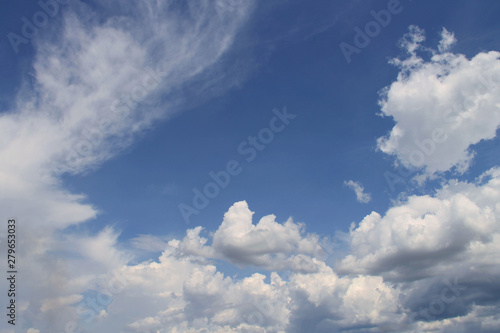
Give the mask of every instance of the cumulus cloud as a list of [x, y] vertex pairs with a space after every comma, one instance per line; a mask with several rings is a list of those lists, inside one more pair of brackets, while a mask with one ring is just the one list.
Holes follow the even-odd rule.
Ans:
[[[286, 277], [275, 272], [265, 274], [257, 273], [238, 279], [224, 276], [213, 263], [198, 260], [193, 256], [179, 256], [179, 246], [185, 241], [171, 241], [157, 262], [146, 262], [136, 265], [127, 265], [120, 269], [120, 275], [127, 278], [124, 290], [114, 295], [112, 304], [107, 308], [105, 320], [94, 323], [94, 331], [105, 331], [120, 319], [126, 331], [138, 332], [292, 332], [317, 331], [321, 328], [327, 331], [367, 325], [372, 327], [390, 321], [398, 321], [406, 315], [398, 312], [398, 289], [384, 282], [381, 277], [364, 276], [354, 277], [339, 277], [332, 268], [316, 258], [312, 259], [317, 268], [314, 272], [294, 272]], [[138, 310], [136, 304], [146, 304]], [[123, 324], [123, 317], [128, 319]], [[242, 206], [241, 202], [234, 206]]]
[[364, 187], [358, 182], [352, 181], [354, 180], [348, 180], [350, 181], [345, 181], [344, 184], [354, 191], [356, 196], [356, 200], [359, 202], [363, 203], [367, 203], [371, 201], [371, 194], [367, 193], [364, 192]]
[[[455, 41], [453, 34], [443, 29], [438, 51], [426, 48], [421, 44], [425, 39], [424, 30], [411, 25], [410, 31], [403, 39], [401, 43], [408, 56], [403, 59], [393, 59], [392, 63], [401, 69], [396, 81], [382, 91], [380, 102], [382, 116], [392, 117], [396, 123], [389, 134], [378, 139], [378, 148], [386, 154], [394, 155], [399, 163], [410, 169], [422, 171], [425, 177], [451, 170], [462, 172], [468, 169], [474, 155], [471, 146], [483, 140], [493, 139], [500, 124], [500, 53], [495, 51], [481, 52], [469, 59], [463, 55], [448, 52]], [[418, 52], [427, 52], [431, 55], [429, 61], [420, 56]]]
[[255, 226], [252, 222], [253, 213], [249, 208], [245, 200], [234, 204], [226, 213], [222, 222], [218, 229], [213, 233], [211, 245], [207, 245], [209, 239], [199, 236], [203, 229], [199, 227], [188, 230], [182, 242], [170, 242], [176, 246], [179, 254], [187, 256], [196, 256], [214, 259], [223, 259], [239, 266], [251, 266], [263, 268], [270, 270], [315, 271], [317, 268], [311, 258], [324, 254], [318, 235], [305, 233], [304, 224], [296, 223], [291, 219], [282, 224], [275, 221], [276, 217], [272, 215], [264, 216]]
[[[158, 261], [124, 265], [116, 271], [125, 279], [123, 290], [115, 293], [103, 319], [92, 323], [94, 331], [104, 331], [125, 317], [125, 331], [138, 332], [242, 332], [334, 332], [348, 329], [358, 332], [370, 332], [377, 330], [411, 332], [431, 331], [442, 332], [477, 330], [491, 333], [498, 329], [499, 285], [495, 276], [499, 275], [498, 246], [500, 239], [499, 220], [500, 170], [492, 169], [471, 183], [451, 181], [433, 195], [414, 196], [388, 210], [384, 216], [373, 212], [350, 230], [351, 253], [331, 268], [315, 255], [310, 258], [316, 269], [312, 271], [293, 271], [289, 274], [274, 268], [273, 257], [263, 256], [276, 252], [286, 231], [277, 226], [273, 230], [276, 242], [263, 246], [252, 232], [266, 217], [256, 225], [251, 224], [252, 213], [245, 202], [237, 202], [226, 213], [219, 229], [205, 238], [200, 236], [203, 228], [190, 229], [182, 240], [171, 239]], [[255, 262], [255, 254], [246, 247], [250, 241], [259, 248], [257, 265], [271, 270], [238, 279], [225, 276], [210, 259], [231, 260], [237, 264]], [[228, 231], [219, 235], [239, 237], [230, 246], [237, 256], [223, 258], [225, 247], [219, 248], [214, 245], [218, 230]], [[139, 310], [134, 304], [147, 304]], [[272, 264], [263, 264], [266, 259]]]
[[483, 254], [477, 258], [479, 247], [483, 250], [497, 248], [493, 241], [500, 231], [499, 221], [500, 217], [500, 186], [499, 182], [500, 170], [492, 169], [477, 180], [483, 180], [486, 176], [491, 177], [486, 183], [470, 183], [451, 180], [433, 196], [410, 196], [407, 201], [388, 210], [384, 216], [374, 212], [364, 218], [356, 229], [351, 230], [351, 253], [340, 262], [339, 270], [354, 273], [382, 274], [386, 279], [407, 281], [417, 277], [426, 277], [467, 266], [472, 262], [480, 261], [492, 267], [497, 264], [497, 259]]
[[246, 202], [237, 202], [225, 215], [223, 221], [213, 236], [213, 250], [218, 254], [236, 264], [261, 266], [271, 269], [279, 270], [288, 268], [295, 270], [306, 270], [315, 269], [308, 255], [317, 255], [321, 250], [317, 235], [309, 234], [303, 235], [304, 224], [296, 224], [290, 219], [283, 224], [276, 223], [274, 215], [265, 216], [255, 225], [251, 224], [253, 212], [250, 211]]
[[[440, 317], [448, 318], [469, 315], [481, 307], [492, 306], [491, 302], [500, 297], [498, 292], [500, 285], [495, 277], [500, 271], [500, 263], [498, 257], [500, 234], [500, 169], [491, 169], [472, 183], [451, 180], [432, 196], [410, 196], [407, 201], [389, 209], [384, 216], [374, 212], [364, 218], [357, 227], [351, 230], [351, 253], [338, 263], [337, 272], [344, 274], [362, 274], [382, 276], [385, 281], [397, 283], [407, 289], [402, 304], [413, 311], [414, 315], [421, 318], [436, 320]], [[441, 329], [444, 322], [434, 324]], [[454, 324], [450, 326], [458, 325], [457, 319], [453, 320]], [[498, 309], [498, 302], [494, 302], [494, 307]]]
[[[252, 213], [245, 202], [238, 202], [230, 207], [218, 229], [206, 237], [201, 237], [202, 227], [188, 230], [184, 239], [170, 239], [158, 259], [135, 263], [115, 261], [112, 269], [99, 271], [86, 265], [97, 260], [80, 259], [73, 263], [76, 270], [66, 280], [67, 297], [44, 298], [38, 311], [25, 311], [34, 327], [44, 330], [47, 313], [64, 314], [58, 325], [70, 323], [94, 332], [108, 332], [118, 327], [125, 332], [331, 332], [346, 330], [358, 332], [389, 331], [413, 332], [430, 331], [443, 332], [477, 330], [492, 332], [498, 329], [499, 287], [496, 277], [500, 272], [498, 257], [500, 239], [499, 220], [500, 170], [492, 169], [472, 183], [451, 181], [432, 196], [414, 196], [388, 210], [384, 216], [373, 212], [350, 230], [351, 253], [332, 267], [327, 265], [316, 252], [316, 238], [298, 231], [295, 223], [276, 224], [273, 216], [264, 217], [255, 226], [251, 222]], [[279, 251], [289, 259], [301, 248], [308, 256], [315, 269], [311, 270], [298, 269], [276, 262], [274, 254]], [[219, 260], [258, 266], [259, 271], [240, 278], [227, 276], [218, 269]], [[104, 229], [96, 238], [106, 239], [96, 251], [117, 252], [116, 258], [126, 258], [127, 251], [119, 248], [115, 241], [116, 233]], [[268, 243], [259, 233], [267, 231], [274, 240]], [[230, 248], [236, 255], [227, 254]]]

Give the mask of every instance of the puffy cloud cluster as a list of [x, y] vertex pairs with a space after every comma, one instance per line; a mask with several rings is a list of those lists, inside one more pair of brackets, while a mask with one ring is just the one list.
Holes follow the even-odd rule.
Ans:
[[338, 269], [359, 273], [381, 274], [388, 280], [410, 280], [417, 276], [423, 277], [456, 269], [460, 266], [467, 267], [479, 262], [496, 264], [496, 258], [486, 256], [477, 252], [481, 247], [481, 251], [498, 249], [494, 238], [500, 231], [500, 169], [492, 169], [479, 179], [491, 178], [484, 184], [465, 183], [453, 180], [448, 183], [433, 196], [410, 196], [406, 203], [389, 209], [384, 216], [374, 212], [364, 218], [357, 228], [351, 231], [351, 253], [341, 263]]
[[221, 224], [214, 234], [211, 246], [204, 246], [208, 239], [200, 237], [201, 227], [190, 230], [182, 243], [179, 244], [179, 250], [186, 255], [197, 255], [202, 257], [223, 259], [240, 266], [251, 265], [265, 268], [271, 270], [313, 271], [317, 269], [311, 258], [324, 252], [319, 243], [318, 235], [308, 234], [303, 237], [304, 225], [295, 223], [290, 219], [283, 224], [276, 223], [274, 214], [264, 217], [254, 226], [252, 222], [253, 212], [250, 211], [246, 202], [238, 202], [233, 205], [225, 215]]
[[[476, 330], [483, 332], [493, 332], [499, 328], [500, 286], [497, 277], [500, 272], [499, 248], [500, 234], [500, 170], [492, 169], [472, 183], [451, 180], [433, 195], [413, 196], [389, 209], [384, 216], [374, 212], [352, 227], [350, 233], [350, 253], [331, 268], [313, 252], [305, 251], [316, 269], [305, 271], [283, 266], [277, 269], [274, 254], [280, 251], [292, 257], [306, 239], [305, 249], [315, 249], [319, 244], [313, 235], [297, 232], [297, 225], [289, 220], [282, 225], [274, 221], [274, 216], [266, 216], [254, 226], [251, 221], [252, 213], [245, 202], [237, 202], [226, 213], [219, 229], [206, 238], [200, 237], [201, 228], [190, 229], [183, 240], [171, 240], [158, 261], [122, 266], [120, 274], [126, 278], [126, 287], [122, 293], [116, 295], [108, 308], [108, 317], [96, 326], [97, 331], [104, 331], [108, 319], [129, 318], [126, 328], [133, 332], [334, 332], [347, 329], [357, 332], [391, 331], [412, 332], [444, 332]], [[210, 258], [229, 261], [241, 265], [252, 265], [272, 272], [263, 271], [239, 278], [225, 276]], [[156, 304], [142, 315], [130, 309], [135, 303]], [[270, 243], [256, 230], [267, 230], [275, 239]], [[280, 262], [287, 263], [286, 257]]]
[[[158, 260], [134, 264], [127, 260], [127, 251], [119, 249], [115, 234], [109, 229], [82, 243], [92, 242], [94, 250], [76, 251], [86, 256], [64, 263], [75, 267], [71, 276], [65, 276], [66, 289], [59, 297], [41, 297], [38, 303], [36, 292], [25, 312], [34, 328], [61, 327], [68, 322], [57, 322], [56, 326], [46, 326], [49, 313], [63, 313], [65, 320], [89, 331], [106, 332], [118, 329], [125, 332], [332, 332], [347, 330], [358, 332], [393, 331], [408, 332], [449, 332], [474, 330], [484, 332], [495, 332], [499, 329], [500, 287], [497, 277], [500, 273], [499, 246], [500, 242], [500, 169], [491, 169], [473, 183], [450, 181], [433, 195], [414, 196], [389, 209], [384, 216], [374, 212], [352, 227], [349, 234], [351, 252], [331, 268], [319, 256], [317, 237], [297, 230], [298, 225], [289, 220], [282, 224], [275, 222], [272, 215], [264, 217], [254, 225], [246, 202], [237, 202], [226, 213], [220, 227], [206, 238], [200, 237], [201, 227], [190, 229], [182, 240], [172, 239], [164, 244], [164, 249]], [[222, 260], [241, 265], [252, 265], [255, 272], [240, 278], [225, 275], [217, 266]], [[106, 264], [109, 269], [89, 266], [99, 262], [92, 256], [95, 251], [117, 253], [115, 261]], [[301, 251], [308, 256], [314, 269], [306, 270], [285, 264]], [[259, 234], [266, 229], [273, 241], [269, 242]], [[277, 267], [276, 253], [283, 254], [282, 265]]]
[[484, 309], [498, 311], [500, 295], [500, 284], [496, 278], [500, 272], [500, 262], [498, 257], [500, 234], [500, 169], [493, 169], [483, 174], [475, 183], [461, 182], [452, 179], [432, 196], [410, 196], [406, 202], [389, 209], [384, 216], [374, 212], [364, 218], [357, 227], [351, 230], [351, 253], [338, 263], [337, 272], [344, 274], [365, 274], [381, 276], [385, 281], [396, 283], [406, 290], [402, 304], [427, 320], [442, 316], [456, 319], [433, 324], [440, 330], [453, 322], [455, 328], [463, 318], [454, 318], [465, 316], [470, 320], [473, 313], [489, 313], [484, 321], [498, 323], [498, 318]]
[[[112, 302], [107, 306], [105, 319], [93, 318], [92, 329], [95, 333], [109, 331], [118, 322], [124, 323], [119, 327], [126, 332], [318, 332], [360, 326], [376, 327], [403, 320], [406, 316], [400, 309], [398, 299], [399, 289], [387, 283], [379, 276], [340, 276], [320, 259], [312, 257], [311, 262], [316, 268], [312, 271], [297, 270], [287, 274], [283, 271], [257, 272], [241, 278], [225, 276], [212, 261], [199, 259], [208, 256], [225, 258], [227, 249], [216, 247], [217, 233], [223, 228], [231, 228], [231, 235], [239, 235], [250, 240], [257, 235], [251, 233], [245, 220], [252, 217], [246, 202], [237, 202], [228, 210], [220, 227], [211, 237], [211, 243], [205, 238], [195, 246], [199, 239], [200, 228], [190, 229], [183, 240], [171, 240], [157, 261], [119, 266], [114, 273], [123, 279], [123, 287], [112, 295]], [[248, 242], [243, 241], [230, 243], [232, 251], [245, 254], [242, 258], [261, 269], [275, 266], [275, 257], [269, 256], [284, 247], [272, 244], [286, 244], [280, 237], [292, 243], [300, 244], [312, 236], [307, 234], [291, 242], [286, 235], [295, 233], [297, 225], [289, 221], [274, 227], [276, 243], [266, 244], [261, 243], [256, 255], [248, 251]], [[254, 228], [275, 217], [267, 215]], [[258, 261], [248, 259], [253, 255], [258, 256]], [[230, 257], [240, 264], [242, 259]], [[84, 301], [87, 307], [92, 306]]]
[[[393, 155], [407, 168], [423, 171], [425, 177], [451, 170], [461, 172], [466, 171], [474, 155], [471, 146], [483, 140], [493, 139], [500, 124], [500, 53], [495, 51], [480, 52], [469, 60], [464, 55], [451, 53], [449, 50], [455, 41], [454, 35], [443, 28], [442, 38], [437, 51], [423, 47], [422, 43], [425, 39], [424, 31], [412, 25], [410, 31], [402, 40], [401, 45], [407, 51], [408, 57], [404, 59], [393, 59], [392, 63], [399, 67], [401, 71], [396, 81], [381, 91], [382, 97], [380, 101], [381, 115], [394, 118], [395, 124], [388, 135], [378, 139], [378, 148], [385, 153]], [[418, 55], [419, 50], [432, 53], [428, 62]]]

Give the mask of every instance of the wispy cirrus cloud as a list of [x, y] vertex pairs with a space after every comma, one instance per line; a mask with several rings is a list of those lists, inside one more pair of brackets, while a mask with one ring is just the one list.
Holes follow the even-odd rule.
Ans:
[[32, 60], [32, 81], [23, 83], [10, 110], [0, 113], [0, 194], [0, 207], [2, 219], [14, 217], [23, 224], [21, 236], [26, 243], [20, 255], [24, 257], [24, 275], [38, 277], [40, 281], [26, 287], [24, 296], [19, 300], [23, 317], [42, 331], [63, 331], [67, 322], [78, 322], [78, 315], [70, 304], [88, 289], [95, 289], [99, 277], [129, 261], [129, 253], [120, 251], [117, 240], [119, 233], [109, 228], [95, 234], [69, 234], [62, 230], [97, 217], [100, 211], [82, 194], [70, 193], [59, 178], [63, 174], [83, 174], [92, 170], [121, 151], [160, 121], [182, 110], [187, 103], [195, 103], [187, 88], [203, 81], [204, 90], [197, 90], [196, 99], [206, 100], [213, 92], [231, 88], [237, 81], [220, 72], [219, 62], [230, 49], [253, 9], [253, 1], [202, 1], [179, 3], [172, 1], [135, 1], [101, 2], [99, 11], [95, 11], [91, 4], [75, 1], [65, 6], [62, 13], [50, 22], [54, 27], [48, 27], [33, 39], [35, 54]]

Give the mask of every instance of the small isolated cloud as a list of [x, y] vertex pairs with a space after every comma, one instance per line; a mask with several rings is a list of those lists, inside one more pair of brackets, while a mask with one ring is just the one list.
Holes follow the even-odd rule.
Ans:
[[[407, 53], [407, 57], [403, 59], [393, 59], [391, 62], [401, 69], [396, 81], [382, 91], [379, 103], [381, 107], [381, 115], [394, 118], [395, 125], [387, 135], [378, 139], [378, 149], [387, 154], [394, 155], [399, 163], [409, 169], [421, 171], [424, 179], [435, 174], [453, 170], [460, 173], [467, 170], [474, 156], [471, 146], [483, 140], [494, 139], [500, 124], [500, 52], [492, 51], [478, 53], [470, 59], [461, 54], [452, 53], [448, 51], [455, 41], [453, 34], [443, 29], [437, 51], [423, 47], [422, 43], [425, 39], [424, 30], [411, 25], [410, 31], [402, 40], [401, 45]], [[417, 54], [421, 51], [429, 52], [431, 56], [428, 61]]]
[[371, 196], [369, 193], [365, 193], [364, 191], [364, 187], [358, 182], [352, 181], [354, 180], [348, 180], [350, 181], [345, 181], [344, 184], [354, 191], [356, 195], [356, 200], [359, 202], [363, 203], [367, 203], [371, 201]]

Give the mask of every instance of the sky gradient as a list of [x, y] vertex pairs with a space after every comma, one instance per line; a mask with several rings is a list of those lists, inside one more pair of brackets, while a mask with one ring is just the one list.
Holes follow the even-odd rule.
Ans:
[[[498, 332], [500, 328], [500, 142], [497, 134], [500, 123], [500, 4], [493, 1], [297, 1], [204, 0], [198, 1], [136, 1], [122, 0], [82, 1], [44, 0], [37, 2], [22, 1], [1, 5], [0, 82], [0, 210], [5, 226], [0, 232], [1, 251], [7, 253], [7, 219], [17, 219], [18, 283], [16, 332], [381, 332]], [[3, 316], [0, 333], [15, 332]], [[1, 289], [9, 290], [5, 278]]]

